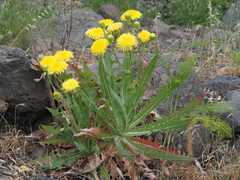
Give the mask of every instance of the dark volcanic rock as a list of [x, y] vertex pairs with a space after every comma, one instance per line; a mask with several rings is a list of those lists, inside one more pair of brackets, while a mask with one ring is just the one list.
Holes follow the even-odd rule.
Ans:
[[219, 93], [221, 95], [225, 96], [227, 92], [232, 90], [236, 90], [240, 88], [240, 78], [236, 77], [229, 76], [225, 75], [221, 76], [219, 76], [208, 81], [204, 84], [205, 88], [209, 89], [211, 91], [215, 91]]
[[99, 13], [103, 18], [107, 19], [111, 19], [115, 21], [120, 21], [120, 17], [122, 14], [116, 6], [112, 4], [104, 4], [106, 5], [102, 5], [99, 9]]
[[240, 1], [239, 1], [237, 2], [236, 2], [233, 4], [232, 5], [225, 14], [222, 18], [222, 21], [225, 23], [233, 26], [237, 24], [239, 20], [240, 10]]
[[8, 123], [13, 124], [16, 120], [17, 127], [25, 131], [30, 131], [30, 124], [43, 115], [47, 111], [45, 107], [50, 105], [44, 82], [42, 81], [38, 82], [38, 83], [34, 81], [34, 78], [39, 78], [41, 74], [31, 69], [29, 65], [32, 57], [22, 50], [17, 48], [12, 48], [5, 46], [0, 46], [0, 96], [4, 96], [9, 106], [8, 110], [5, 112], [4, 116]]

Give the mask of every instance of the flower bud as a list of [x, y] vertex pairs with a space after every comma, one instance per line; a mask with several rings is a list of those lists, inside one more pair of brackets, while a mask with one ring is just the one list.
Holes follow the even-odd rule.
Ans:
[[117, 30], [112, 33], [117, 36], [120, 34], [120, 30]]
[[105, 29], [105, 25], [104, 21], [99, 21], [98, 24], [99, 27], [103, 29], [104, 27]]
[[155, 40], [156, 36], [155, 33], [151, 33], [150, 36], [150, 41], [151, 41]]
[[114, 39], [114, 36], [110, 34], [109, 36], [108, 34], [107, 40], [111, 43], [113, 43]]
[[49, 71], [48, 70], [48, 67], [46, 66], [42, 66], [42, 70], [45, 72]]
[[147, 52], [147, 48], [143, 48], [143, 52]]
[[132, 20], [131, 19], [131, 14], [130, 13], [126, 13], [125, 15], [125, 19], [128, 21]]
[[54, 100], [55, 98], [58, 102], [59, 101], [63, 98], [62, 97], [61, 93], [55, 91], [54, 94]]
[[134, 27], [138, 30], [140, 28], [140, 24], [139, 21], [135, 21], [134, 23]]

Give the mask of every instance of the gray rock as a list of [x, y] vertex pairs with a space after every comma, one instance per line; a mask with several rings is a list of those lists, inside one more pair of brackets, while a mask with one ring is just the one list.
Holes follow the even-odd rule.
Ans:
[[236, 26], [234, 25], [238, 24], [240, 15], [240, 1], [236, 2], [228, 9], [228, 10], [222, 18], [222, 21], [227, 24], [232, 26]]
[[[206, 148], [210, 143], [211, 138], [209, 130], [206, 128], [204, 124], [200, 123], [197, 123], [191, 130], [191, 135], [193, 139], [192, 148], [194, 157], [200, 159], [200, 161], [201, 161], [203, 153], [206, 149]], [[186, 153], [187, 152], [187, 148], [188, 142], [186, 135], [186, 131], [182, 131], [184, 132], [178, 133], [176, 135], [173, 139], [173, 146], [177, 147], [178, 150], [182, 150], [181, 151]]]
[[210, 40], [221, 40], [219, 41], [224, 42], [233, 35], [233, 33], [225, 31], [226, 30], [216, 28], [216, 29], [208, 31], [204, 36], [206, 38]]
[[208, 29], [208, 28], [201, 25], [196, 25], [191, 29], [191, 33], [195, 34], [193, 35], [202, 36]]
[[[92, 40], [85, 36], [85, 32], [89, 29], [93, 28], [98, 27], [98, 22], [103, 19], [103, 17], [97, 14], [90, 8], [82, 8], [84, 9], [76, 8], [72, 8], [72, 14], [70, 10], [66, 15], [62, 15], [60, 18], [61, 20], [59, 24], [55, 27], [56, 31], [57, 32], [51, 32], [55, 34], [46, 35], [46, 34], [44, 30], [45, 29], [49, 27], [44, 27], [40, 30], [41, 37], [39, 37], [38, 46], [38, 52], [43, 52], [49, 49], [51, 49], [51, 46], [56, 47], [65, 47], [70, 45], [75, 48], [80, 48], [85, 47], [89, 48], [92, 44]], [[52, 40], [51, 36], [54, 36], [54, 40]], [[69, 32], [70, 28], [71, 26], [71, 32], [70, 30]]]
[[219, 95], [225, 96], [228, 91], [236, 90], [240, 88], [240, 78], [236, 77], [229, 76], [225, 75], [221, 76], [219, 76], [208, 81], [204, 84], [204, 87], [210, 90], [210, 91], [214, 91], [218, 92]]
[[235, 146], [238, 151], [240, 151], [240, 139], [239, 136], [235, 142]]
[[156, 20], [156, 19], [152, 21], [154, 21], [154, 25], [153, 27], [149, 27], [149, 28], [152, 33], [152, 29], [157, 36], [163, 35], [170, 38], [172, 36], [179, 38], [184, 36], [184, 32], [178, 27], [174, 25], [168, 25], [162, 21]]
[[0, 46], [0, 96], [4, 96], [6, 101], [9, 105], [8, 109], [4, 115], [5, 119], [12, 125], [15, 120], [18, 128], [23, 130], [30, 131], [30, 124], [42, 116], [47, 111], [45, 107], [50, 105], [44, 82], [42, 81], [36, 83], [33, 78], [38, 78], [42, 75], [31, 69], [30, 68], [30, 61], [32, 57], [22, 50], [17, 48], [12, 48], [5, 46]]
[[154, 26], [154, 24], [155, 24], [153, 20], [149, 18], [143, 18], [141, 21], [141, 26], [146, 27], [150, 26]]
[[116, 21], [120, 21], [120, 17], [122, 14], [118, 8], [114, 5], [112, 4], [106, 4], [101, 6], [100, 5], [99, 11], [99, 13], [103, 18], [107, 19], [111, 19], [116, 22]]

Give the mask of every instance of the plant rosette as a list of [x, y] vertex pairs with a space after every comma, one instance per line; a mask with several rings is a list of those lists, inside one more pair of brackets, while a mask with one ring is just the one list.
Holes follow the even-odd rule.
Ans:
[[[45, 158], [51, 161], [41, 167], [55, 168], [64, 165], [68, 166], [70, 162], [74, 162], [78, 159], [88, 159], [86, 165], [81, 169], [79, 164], [75, 166], [79, 173], [92, 173], [93, 177], [97, 169], [101, 176], [109, 179], [110, 175], [106, 172], [116, 171], [116, 169], [107, 167], [105, 162], [112, 164], [116, 164], [111, 157], [115, 156], [125, 162], [125, 166], [129, 165], [133, 162], [140, 166], [140, 164], [135, 160], [140, 158], [143, 164], [144, 157], [158, 158], [162, 160], [176, 162], [189, 162], [196, 165], [196, 161], [193, 157], [184, 156], [180, 153], [174, 152], [173, 148], [167, 148], [149, 140], [144, 140], [137, 137], [143, 135], [150, 135], [157, 132], [184, 130], [195, 117], [190, 114], [202, 98], [196, 100], [189, 103], [187, 107], [173, 112], [169, 116], [161, 118], [155, 114], [154, 121], [147, 124], [141, 124], [165, 99], [170, 97], [176, 91], [192, 72], [191, 70], [183, 73], [179, 72], [161, 91], [157, 90], [158, 94], [156, 97], [152, 97], [150, 102], [140, 109], [138, 105], [142, 100], [146, 86], [150, 79], [158, 59], [162, 57], [157, 52], [155, 56], [148, 64], [141, 57], [148, 44], [155, 39], [155, 34], [144, 30], [138, 32], [140, 25], [137, 21], [142, 15], [139, 11], [129, 10], [120, 17], [123, 22], [114, 22], [108, 19], [99, 22], [99, 27], [87, 31], [86, 36], [92, 39], [93, 43], [90, 50], [95, 55], [99, 57], [99, 62], [98, 75], [91, 72], [87, 65], [83, 61], [83, 68], [80, 70], [69, 64], [69, 61], [74, 58], [73, 53], [65, 50], [49, 57], [44, 57], [40, 63], [54, 91], [54, 96], [58, 103], [58, 109], [47, 108], [60, 122], [60, 126], [46, 126], [42, 125], [43, 129], [49, 134], [44, 144], [61, 144], [62, 147], [72, 147], [72, 150], [66, 150]], [[134, 60], [138, 61], [138, 70], [135, 75], [131, 67]], [[117, 53], [121, 51], [125, 52], [125, 57], [123, 63], [118, 59]], [[134, 168], [130, 168], [129, 173], [132, 178], [136, 174]], [[66, 74], [68, 67], [73, 70], [75, 74]], [[118, 76], [114, 75], [118, 69], [122, 72]], [[114, 63], [118, 64], [120, 68], [112, 68]], [[55, 83], [51, 83], [51, 79], [55, 79]], [[152, 173], [148, 176], [154, 177], [156, 176]], [[130, 29], [125, 33], [123, 29]], [[79, 160], [83, 164], [87, 161]], [[116, 60], [112, 60], [112, 54]], [[145, 156], [138, 156], [145, 153]], [[145, 64], [145, 68], [141, 67]]]

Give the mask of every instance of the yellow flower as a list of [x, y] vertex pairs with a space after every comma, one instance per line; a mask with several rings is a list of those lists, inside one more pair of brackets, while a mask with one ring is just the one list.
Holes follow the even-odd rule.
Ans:
[[106, 39], [100, 39], [96, 41], [92, 44], [90, 51], [91, 49], [92, 54], [96, 55], [100, 55], [105, 53], [108, 45], [109, 45], [109, 41]]
[[137, 46], [137, 38], [133, 35], [129, 34], [131, 33], [125, 34], [126, 33], [122, 34], [117, 40], [117, 42], [116, 46], [123, 51], [132, 50], [133, 47], [136, 46]]
[[127, 11], [120, 17], [121, 21], [126, 21], [125, 15], [128, 13], [131, 15], [131, 20], [135, 20], [141, 18], [142, 16], [142, 15], [139, 11], [133, 10], [129, 10]]
[[72, 78], [68, 79], [67, 81], [63, 82], [62, 87], [62, 88], [68, 92], [69, 91], [71, 91], [77, 88], [78, 86], [79, 88], [79, 84], [77, 80]]
[[55, 57], [53, 56], [45, 56], [40, 62], [40, 64], [43, 68], [44, 67], [48, 68], [55, 60]]
[[70, 61], [70, 59], [74, 57], [72, 52], [70, 51], [69, 51], [63, 50], [65, 51], [61, 51], [55, 54], [55, 57], [57, 61], [67, 61], [65, 62]]
[[90, 38], [94, 40], [96, 40], [104, 37], [104, 33], [102, 29], [100, 28], [92, 28], [94, 29], [90, 29], [86, 31], [85, 35]]
[[103, 19], [105, 20], [101, 20], [105, 23], [105, 27], [108, 27], [109, 25], [114, 23], [114, 21], [110, 19]]
[[53, 73], [57, 74], [61, 74], [60, 73], [65, 71], [63, 70], [66, 70], [68, 66], [66, 62], [62, 61], [56, 61], [54, 62], [49, 66], [48, 71], [49, 74], [55, 74]]
[[31, 171], [25, 166], [21, 166], [20, 169], [22, 169], [24, 172], [29, 173]]
[[117, 23], [110, 24], [107, 29], [108, 34], [109, 33], [113, 33], [115, 31], [121, 30], [123, 28], [123, 24], [121, 22], [117, 22]]
[[141, 43], [148, 43], [150, 40], [150, 32], [149, 32], [146, 30], [142, 30], [138, 35], [138, 39], [139, 39]]

